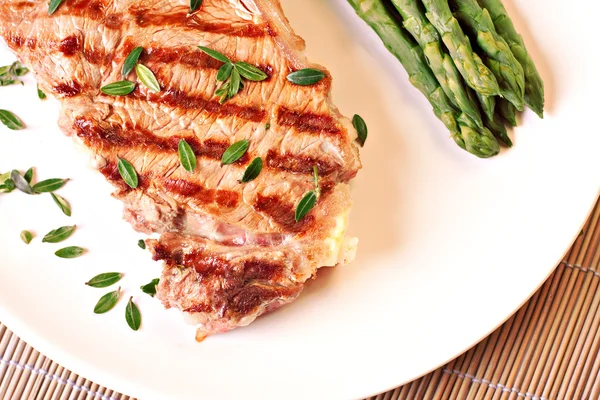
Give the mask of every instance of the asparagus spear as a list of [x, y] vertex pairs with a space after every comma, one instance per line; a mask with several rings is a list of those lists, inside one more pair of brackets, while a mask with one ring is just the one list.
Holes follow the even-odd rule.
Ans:
[[348, 0], [360, 17], [379, 35], [386, 47], [403, 65], [409, 75], [410, 82], [426, 96], [432, 105], [435, 113], [450, 131], [452, 137], [459, 146], [477, 156], [482, 158], [494, 156], [499, 152], [499, 145], [491, 132], [485, 128], [478, 129], [476, 125], [466, 114], [458, 112], [451, 103], [427, 65], [423, 51], [419, 46], [400, 25], [399, 16], [394, 14], [387, 8], [382, 0]]
[[513, 104], [504, 99], [500, 99], [497, 104], [498, 106], [498, 112], [502, 118], [504, 118], [510, 125], [514, 127], [517, 125], [516, 116], [516, 110]]
[[496, 104], [496, 97], [492, 96], [485, 96], [479, 93], [476, 93], [479, 100], [481, 106], [487, 119], [493, 119], [494, 117], [495, 110]]
[[485, 120], [486, 125], [489, 129], [499, 141], [508, 147], [512, 147], [513, 143], [508, 135], [507, 130], [501, 118], [497, 115], [495, 115], [493, 120], [491, 120], [486, 117]]
[[484, 62], [494, 74], [500, 86], [501, 95], [514, 104], [517, 109], [523, 110], [525, 83], [524, 72], [522, 67], [513, 54], [508, 44], [497, 32], [488, 11], [480, 7], [476, 0], [449, 0], [457, 18], [471, 33], [476, 39], [477, 43], [486, 56]]
[[534, 63], [526, 49], [522, 36], [518, 34], [505, 8], [500, 0], [479, 0], [480, 4], [487, 9], [493, 21], [498, 33], [507, 41], [513, 54], [523, 67], [525, 76], [525, 104], [543, 119], [544, 99], [544, 84], [538, 72]]
[[418, 1], [411, 0], [392, 0], [393, 4], [403, 18], [403, 25], [417, 41], [423, 50], [431, 69], [445, 93], [455, 106], [467, 114], [479, 127], [483, 127], [482, 119], [476, 104], [468, 96], [461, 76], [450, 56], [442, 50], [441, 41], [439, 34], [433, 25], [427, 20], [424, 10]]
[[449, 51], [458, 69], [469, 86], [481, 93], [487, 96], [499, 95], [500, 91], [498, 83], [491, 71], [485, 66], [479, 56], [474, 53], [468, 38], [464, 33], [458, 22], [454, 17], [446, 1], [442, 0], [422, 0], [427, 10], [426, 16], [429, 20], [442, 35], [442, 39]]

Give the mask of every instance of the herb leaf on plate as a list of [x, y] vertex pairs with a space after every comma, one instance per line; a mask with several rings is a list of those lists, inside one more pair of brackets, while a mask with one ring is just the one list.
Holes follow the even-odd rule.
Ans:
[[317, 195], [315, 191], [310, 191], [306, 193], [299, 203], [296, 209], [295, 214], [295, 221], [298, 222], [302, 220], [314, 207], [317, 201]]
[[29, 69], [25, 67], [18, 61], [15, 61], [11, 66], [9, 70], [9, 73], [16, 77], [21, 77], [29, 73]]
[[55, 252], [55, 255], [61, 258], [69, 259], [76, 258], [82, 255], [85, 251], [86, 250], [82, 248], [77, 246], [70, 246], [72, 247], [67, 247], [59, 250]]
[[57, 243], [61, 242], [65, 240], [71, 236], [75, 230], [77, 226], [73, 225], [74, 226], [64, 226], [51, 231], [45, 235], [41, 242], [45, 243]]
[[234, 65], [236, 70], [238, 71], [241, 76], [248, 80], [253, 81], [264, 81], [269, 76], [257, 67], [248, 63], [244, 62], [236, 62]]
[[50, 0], [48, 11], [49, 16], [50, 15], [54, 13], [58, 8], [64, 0]]
[[126, 307], [126, 313], [125, 315], [127, 323], [132, 330], [138, 331], [141, 325], [141, 315], [138, 307], [133, 301], [133, 297], [130, 298]]
[[138, 187], [139, 182], [138, 175], [134, 167], [126, 160], [119, 158], [118, 165], [118, 170], [121, 176], [127, 185], [134, 189]]
[[202, 0], [190, 0], [190, 12], [192, 12], [192, 13], [199, 9], [202, 4]]
[[117, 290], [106, 294], [101, 297], [97, 303], [94, 309], [94, 314], [102, 314], [107, 312], [114, 308], [118, 301], [120, 297], [121, 288], [119, 287]]
[[28, 169], [24, 175], [24, 178], [30, 185], [33, 177], [34, 169], [32, 166], [29, 170]]
[[217, 73], [217, 81], [222, 82], [223, 82], [229, 79], [231, 75], [233, 69], [233, 65], [230, 62], [224, 63]]
[[0, 67], [0, 86], [7, 86], [15, 84], [25, 84], [20, 80], [16, 78], [26, 75], [29, 71], [29, 69], [23, 66], [19, 61], [16, 61], [10, 65]]
[[139, 245], [137, 246], [144, 250], [146, 249], [146, 245], [144, 240], [140, 239], [137, 244]]
[[44, 100], [48, 97], [47, 96], [39, 87], [39, 84], [37, 87], [37, 91], [38, 97], [40, 100]]
[[21, 191], [27, 194], [34, 194], [33, 190], [30, 185], [20, 172], [16, 170], [12, 170], [11, 173], [11, 179], [14, 183], [15, 187]]
[[249, 142], [246, 138], [233, 144], [225, 151], [222, 157], [222, 162], [225, 166], [233, 163], [239, 160], [247, 151], [249, 147]]
[[131, 81], [123, 80], [106, 85], [101, 88], [101, 92], [107, 95], [116, 96], [124, 96], [128, 95], [133, 92], [136, 86], [136, 83]]
[[358, 134], [358, 140], [362, 147], [365, 143], [368, 136], [368, 129], [366, 124], [364, 120], [361, 116], [356, 114], [353, 118], [352, 121], [353, 125], [356, 130]]
[[135, 47], [130, 53], [126, 59], [122, 68], [122, 74], [125, 78], [126, 77], [132, 72], [138, 62], [139, 59], [143, 51], [143, 47]]
[[53, 193], [50, 193], [54, 201], [64, 214], [69, 217], [71, 216], [71, 208], [69, 203], [62, 197]]
[[178, 152], [181, 165], [185, 170], [191, 173], [196, 169], [197, 160], [194, 152], [190, 145], [183, 139], [181, 139], [178, 145]]
[[231, 63], [231, 60], [227, 57], [221, 53], [212, 49], [202, 46], [198, 46], [200, 50], [201, 50], [208, 55], [213, 58], [224, 63]]
[[13, 113], [7, 110], [0, 109], [0, 121], [8, 128], [12, 130], [21, 130], [25, 127], [22, 121]]
[[231, 77], [229, 83], [229, 87], [228, 94], [227, 98], [231, 98], [233, 97], [240, 91], [241, 87], [241, 77], [238, 71], [234, 68], [231, 74]]
[[0, 193], [9, 193], [15, 190], [16, 187], [12, 179], [7, 179], [7, 180], [0, 184]]
[[33, 238], [33, 234], [30, 232], [26, 230], [24, 230], [20, 233], [20, 237], [22, 241], [26, 244], [30, 244]]
[[149, 283], [140, 287], [141, 291], [153, 297], [154, 297], [156, 293], [156, 287], [159, 283], [159, 278], [155, 278]]
[[95, 288], [104, 288], [112, 285], [120, 281], [123, 275], [122, 273], [112, 272], [104, 273], [97, 275], [84, 284], [88, 286]]
[[324, 79], [325, 75], [323, 71], [317, 69], [311, 68], [307, 68], [290, 73], [287, 77], [288, 81], [297, 85], [304, 86], [309, 86], [317, 83]]
[[247, 168], [243, 176], [241, 182], [245, 183], [249, 182], [257, 178], [262, 170], [263, 164], [262, 158], [258, 157], [257, 156], [250, 164]]
[[136, 68], [136, 72], [138, 77], [142, 83], [152, 91], [157, 93], [161, 91], [160, 85], [156, 77], [152, 71], [146, 66], [141, 64], [137, 64], [135, 68]]
[[36, 193], [40, 193], [53, 192], [63, 187], [68, 180], [62, 179], [54, 178], [53, 179], [49, 179], [36, 183], [31, 189]]

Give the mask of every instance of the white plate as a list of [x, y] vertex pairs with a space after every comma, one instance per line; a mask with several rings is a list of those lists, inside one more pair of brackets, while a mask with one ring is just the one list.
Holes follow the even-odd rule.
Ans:
[[[29, 130], [13, 132], [0, 127], [0, 169], [38, 167], [39, 178], [68, 177], [73, 180], [60, 192], [72, 202], [74, 214], [70, 219], [61, 215], [49, 196], [32, 197], [18, 193], [0, 196], [0, 319], [43, 353], [93, 381], [144, 399], [252, 398], [271, 399], [343, 399], [363, 397], [405, 383], [457, 356], [498, 326], [534, 292], [554, 268], [585, 220], [600, 190], [600, 158], [598, 53], [590, 45], [596, 33], [599, 4], [585, 0], [572, 0], [567, 8], [561, 0], [506, 0], [519, 30], [523, 33], [547, 84], [548, 111], [544, 121], [527, 111], [514, 135], [516, 147], [491, 160], [479, 160], [456, 148], [420, 94], [408, 84], [406, 74], [343, 0], [284, 0], [284, 8], [299, 33], [306, 39], [311, 59], [328, 66], [334, 77], [334, 99], [345, 114], [361, 113], [370, 126], [370, 138], [362, 153], [364, 169], [355, 181], [352, 232], [361, 238], [358, 259], [350, 266], [321, 271], [296, 302], [242, 329], [195, 344], [193, 329], [185, 325], [176, 312], [164, 312], [159, 304], [137, 288], [159, 274], [160, 267], [135, 245], [139, 237], [120, 217], [121, 204], [109, 197], [111, 189], [100, 174], [93, 172], [55, 125], [57, 104], [37, 101], [34, 84], [0, 89], [0, 108], [11, 108], [29, 124]], [[100, 317], [91, 312], [96, 301], [106, 290], [91, 289], [82, 284], [94, 274], [111, 270], [127, 272], [122, 284], [125, 294], [117, 309]], [[86, 246], [90, 253], [76, 260], [59, 260], [51, 254], [60, 246], [40, 243], [40, 237], [50, 229], [75, 222], [80, 228], [66, 244]], [[143, 329], [135, 334], [125, 325], [124, 309], [128, 296], [132, 294], [143, 312]], [[39, 237], [27, 247], [18, 239], [21, 229], [34, 230]], [[7, 51], [0, 51], [2, 64], [13, 60]]]

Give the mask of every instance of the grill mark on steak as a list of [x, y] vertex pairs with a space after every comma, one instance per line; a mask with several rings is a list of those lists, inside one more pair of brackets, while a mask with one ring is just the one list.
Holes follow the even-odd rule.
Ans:
[[221, 160], [222, 155], [230, 145], [230, 143], [213, 139], [208, 139], [204, 141], [200, 141], [195, 137], [182, 137], [176, 136], [162, 137], [155, 135], [148, 130], [133, 126], [127, 123], [125, 127], [115, 124], [101, 126], [96, 122], [83, 117], [77, 117], [74, 122], [73, 127], [77, 136], [93, 147], [106, 148], [122, 147], [127, 148], [142, 147], [172, 153], [176, 153], [178, 149], [178, 144], [181, 139], [185, 139], [192, 148], [197, 156], [217, 160]]
[[[232, 24], [227, 22], [211, 22], [203, 20], [195, 15], [189, 15], [188, 7], [180, 7], [181, 11], [165, 14], [160, 13], [147, 8], [133, 8], [129, 10], [135, 24], [140, 27], [145, 28], [158, 26], [163, 27], [175, 26], [208, 33], [214, 33], [228, 36], [256, 38], [277, 35], [268, 23], [257, 24], [245, 23]], [[103, 1], [75, 0], [67, 0], [51, 17], [55, 18], [61, 16], [78, 17], [99, 22], [108, 28], [114, 30], [118, 30], [131, 21], [124, 19], [121, 13], [109, 13]], [[30, 1], [19, 1], [12, 6], [16, 9], [36, 8], [37, 4]]]
[[[171, 178], [157, 181], [163, 188], [167, 192], [172, 194], [192, 198], [202, 205], [208, 205], [215, 204], [224, 208], [233, 208], [237, 207], [240, 201], [241, 195], [236, 192], [228, 190], [210, 189], [184, 179], [169, 179]], [[119, 188], [123, 192], [127, 192], [134, 190], [125, 183], [118, 170], [117, 162], [113, 161], [109, 161], [100, 171], [108, 180]], [[146, 189], [152, 180], [151, 174], [142, 174], [138, 173], [138, 190]], [[183, 212], [183, 210], [178, 210], [178, 218]]]
[[29, 1], [15, 1], [11, 6], [16, 10], [31, 9], [37, 7], [37, 4], [33, 2]]
[[[55, 48], [66, 56], [73, 56], [77, 54], [82, 54], [86, 61], [93, 65], [101, 66], [105, 66], [109, 65], [113, 58], [113, 54], [104, 52], [103, 49], [96, 48], [92, 49], [86, 48], [85, 46], [77, 36], [72, 35], [60, 40], [48, 40], [42, 41], [42, 46], [46, 45]], [[31, 50], [35, 50], [38, 46], [38, 40], [34, 37], [30, 37], [14, 36], [9, 44], [10, 47], [21, 47], [24, 45]]]
[[307, 214], [302, 220], [298, 222], [295, 221], [295, 207], [275, 196], [265, 196], [259, 193], [256, 198], [254, 206], [255, 209], [271, 218], [277, 224], [288, 231], [298, 233], [309, 229], [314, 222], [314, 216]]
[[[199, 69], [208, 69], [217, 70], [221, 67], [223, 63], [214, 59], [203, 52], [199, 50], [181, 47], [176, 47], [172, 48], [152, 48], [146, 49], [139, 59], [141, 63], [153, 62], [173, 65], [175, 62]], [[127, 55], [136, 46], [131, 43], [125, 47]]]
[[237, 314], [245, 315], [250, 313], [263, 304], [268, 303], [275, 299], [283, 297], [288, 297], [297, 295], [298, 291], [297, 287], [291, 288], [280, 286], [247, 285], [242, 287], [242, 288], [229, 303], [230, 311]]
[[277, 113], [277, 121], [279, 125], [291, 127], [295, 128], [298, 132], [322, 133], [326, 133], [336, 135], [340, 135], [342, 132], [336, 121], [330, 115], [316, 114], [307, 112], [303, 113], [295, 110], [291, 110], [285, 107], [281, 107]]
[[[194, 313], [206, 313], [218, 310], [225, 315], [246, 315], [262, 305], [280, 297], [294, 297], [298, 293], [300, 286], [296, 283], [290, 282], [286, 274], [286, 263], [254, 258], [244, 259], [241, 263], [227, 259], [218, 254], [213, 254], [200, 247], [186, 252], [179, 246], [167, 246], [159, 242], [153, 246], [153, 260], [158, 261], [164, 261], [168, 267], [164, 275], [168, 275], [175, 268], [179, 269], [179, 273], [185, 274], [186, 269], [195, 271], [192, 279], [211, 281], [216, 283], [207, 285], [208, 298], [212, 299], [212, 305], [201, 302], [189, 305], [183, 311]], [[181, 237], [182, 241], [187, 238]]]
[[6, 38], [7, 43], [10, 48], [14, 50], [16, 50], [21, 47], [22, 47], [25, 42], [25, 40], [22, 36], [9, 34]]
[[72, 35], [67, 37], [60, 42], [59, 49], [65, 56], [72, 56], [81, 51], [82, 47], [81, 43], [78, 36]]
[[255, 38], [274, 35], [268, 24], [241, 24], [237, 26], [230, 23], [218, 22], [209, 22], [201, 19], [194, 15], [189, 16], [189, 10], [186, 8], [181, 11], [168, 14], [152, 13], [148, 8], [139, 8], [135, 10], [130, 10], [135, 22], [139, 27], [146, 28], [152, 26], [159, 26], [163, 27], [172, 26], [184, 27], [190, 29], [211, 33], [216, 33], [224, 35], [242, 37], [251, 37]]
[[[188, 47], [175, 47], [173, 48], [151, 47], [144, 50], [140, 58], [140, 63], [146, 64], [150, 63], [155, 64], [160, 64], [172, 66], [178, 64], [199, 70], [217, 70], [224, 64], [216, 60], [199, 50]], [[99, 48], [89, 49], [81, 42], [80, 38], [74, 35], [70, 35], [57, 43], [52, 40], [46, 40], [45, 43], [57, 46], [58, 50], [67, 56], [72, 56], [76, 54], [81, 53], [90, 64], [100, 66], [108, 66], [112, 61], [113, 57], [113, 53], [107, 53]], [[37, 46], [37, 39], [16, 36], [12, 38], [16, 46], [21, 48], [24, 44], [33, 51]], [[120, 52], [124, 60], [137, 45], [133, 43], [130, 39], [127, 39], [124, 44]], [[268, 75], [267, 78], [260, 82], [269, 82], [273, 75], [274, 69], [270, 64], [254, 65]]]
[[74, 80], [69, 83], [63, 83], [55, 86], [54, 89], [55, 93], [64, 97], [73, 97], [79, 95], [82, 91], [82, 87], [80, 83]]
[[26, 40], [25, 45], [31, 50], [35, 50], [37, 46], [37, 38], [29, 38], [27, 39]]
[[[206, 112], [221, 117], [234, 117], [258, 123], [264, 121], [266, 117], [266, 113], [263, 109], [253, 106], [242, 106], [232, 103], [221, 104], [216, 100], [207, 99], [199, 95], [190, 95], [178, 89], [170, 88], [165, 88], [160, 94], [152, 93], [142, 94], [137, 88], [132, 94], [133, 97], [143, 100], [149, 101], [156, 104], [163, 104], [174, 108], [178, 108], [186, 110], [193, 110]], [[157, 77], [160, 82], [160, 76]]]
[[[201, 275], [210, 275], [215, 274], [222, 275], [226, 275], [231, 272], [231, 261], [218, 254], [212, 254], [201, 247], [195, 248], [189, 251], [184, 251], [180, 248], [169, 248], [159, 241], [153, 249], [154, 252], [153, 261], [163, 261], [170, 266], [178, 266], [193, 267], [196, 272]], [[250, 258], [243, 261], [242, 267], [244, 280], [246, 281], [265, 280], [263, 281], [276, 280], [284, 277], [285, 265], [281, 262], [277, 262], [260, 259]]]
[[271, 149], [267, 152], [266, 163], [268, 167], [291, 172], [305, 174], [313, 174], [313, 166], [317, 166], [319, 176], [324, 177], [332, 173], [339, 171], [340, 166], [336, 164], [332, 164], [325, 161], [316, 159], [308, 156], [300, 156], [287, 153], [285, 154], [280, 154]]
[[[196, 69], [205, 69], [216, 70], [220, 69], [223, 63], [209, 56], [205, 53], [197, 49], [186, 47], [176, 47], [172, 48], [150, 48], [145, 51], [140, 58], [140, 62], [145, 63], [155, 63], [166, 64], [170, 66], [174, 64], [181, 64]], [[260, 82], [269, 82], [273, 74], [273, 67], [268, 64], [259, 65], [253, 64], [267, 75], [267, 78]], [[125, 48], [130, 50], [125, 53], [128, 54], [135, 46], [131, 44]], [[234, 58], [232, 55], [230, 58]]]
[[[164, 137], [158, 136], [146, 129], [135, 127], [128, 123], [124, 126], [115, 124], [100, 125], [95, 121], [82, 117], [76, 117], [73, 126], [75, 134], [91, 147], [102, 148], [144, 148], [172, 154], [177, 153], [179, 141], [185, 139], [198, 157], [220, 161], [223, 154], [231, 144], [228, 142], [209, 139], [202, 141], [195, 137], [188, 137], [174, 136]], [[271, 149], [266, 155], [266, 166], [273, 169], [309, 175], [313, 175], [313, 166], [316, 165], [320, 176], [324, 177], [340, 171], [341, 166], [307, 156], [298, 156], [291, 154], [280, 154]], [[253, 157], [248, 153], [233, 164], [244, 165]]]
[[[120, 192], [128, 192], [134, 189], [128, 186], [122, 178], [119, 172], [117, 162], [111, 161], [104, 166], [100, 171], [105, 177], [109, 181], [114, 185], [117, 186]], [[142, 188], [147, 187], [147, 181], [145, 177], [138, 175], [138, 188]]]
[[161, 181], [164, 188], [169, 192], [183, 196], [192, 198], [199, 201], [204, 204], [210, 204], [215, 203], [220, 206], [226, 208], [235, 208], [239, 203], [241, 195], [236, 192], [227, 190], [209, 189], [198, 184], [182, 179], [166, 179]]

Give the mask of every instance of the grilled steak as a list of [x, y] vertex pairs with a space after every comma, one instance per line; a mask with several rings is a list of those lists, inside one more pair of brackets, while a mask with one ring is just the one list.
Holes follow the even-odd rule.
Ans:
[[[294, 300], [319, 267], [335, 265], [352, 258], [356, 240], [344, 238], [351, 202], [348, 182], [360, 170], [355, 131], [347, 119], [342, 117], [330, 99], [331, 78], [328, 73], [323, 81], [311, 86], [296, 86], [285, 79], [290, 72], [308, 67], [324, 68], [312, 65], [303, 56], [304, 43], [291, 29], [277, 0], [204, 0], [200, 9], [189, 15], [189, 0], [65, 0], [55, 13], [49, 16], [47, 0], [0, 0], [0, 35], [35, 76], [44, 92], [53, 94], [63, 105], [59, 123], [63, 131], [83, 144], [91, 152], [95, 165], [116, 188], [114, 196], [124, 202], [124, 216], [139, 232], [163, 234], [160, 239], [146, 241], [155, 258], [166, 263], [157, 295], [166, 307], [175, 307], [185, 312], [198, 327], [200, 336], [248, 325], [259, 315]], [[222, 64], [198, 49], [199, 44], [220, 52], [234, 61], [245, 61], [262, 69], [269, 77], [263, 82], [246, 82], [241, 92], [222, 105], [214, 95], [217, 86], [216, 75]], [[122, 79], [121, 68], [130, 51], [139, 45], [145, 49], [140, 61], [154, 72], [162, 88], [158, 94], [139, 84], [130, 95], [119, 97], [104, 95], [99, 88]], [[314, 188], [312, 172], [315, 165], [320, 176], [321, 196], [313, 210], [298, 223], [293, 213], [303, 195]], [[180, 166], [176, 145], [184, 138], [197, 154], [197, 172], [189, 173]], [[233, 143], [245, 138], [250, 142], [248, 153], [233, 165], [221, 165], [222, 154]], [[139, 174], [139, 186], [133, 190], [122, 180], [117, 167], [118, 158], [128, 160]], [[239, 181], [253, 158], [262, 157], [265, 166], [257, 179], [246, 184]], [[126, 78], [136, 81], [135, 71]]]

